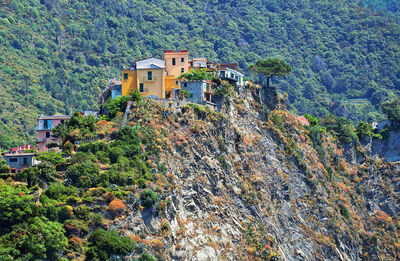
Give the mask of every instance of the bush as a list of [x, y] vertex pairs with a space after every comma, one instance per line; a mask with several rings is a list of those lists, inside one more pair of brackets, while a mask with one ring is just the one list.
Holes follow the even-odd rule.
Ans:
[[158, 200], [158, 197], [156, 193], [150, 189], [146, 189], [141, 193], [140, 197], [143, 206], [148, 208], [153, 207]]
[[72, 165], [68, 167], [66, 172], [67, 178], [68, 178], [70, 183], [77, 186], [87, 188], [96, 186], [96, 179], [99, 175], [100, 171], [97, 165], [94, 163], [90, 161], [85, 161], [85, 162], [78, 164]]
[[122, 200], [115, 198], [117, 199], [112, 200], [107, 209], [112, 215], [117, 216], [121, 214], [122, 214], [122, 212], [126, 210], [126, 206], [122, 201]]
[[139, 258], [138, 261], [155, 261], [155, 260], [150, 254], [146, 253], [142, 254]]
[[53, 183], [46, 189], [47, 190], [43, 193], [47, 196], [52, 199], [59, 200], [57, 201], [62, 201], [66, 200], [69, 196], [78, 196], [78, 189], [72, 186], [65, 186], [61, 183], [59, 182], [55, 182], [57, 183]]
[[126, 255], [134, 250], [135, 244], [129, 237], [124, 236], [120, 237], [117, 232], [113, 231], [107, 231], [100, 229], [98, 229], [91, 233], [88, 239], [89, 247], [87, 253], [86, 252], [87, 259], [92, 260], [92, 259], [99, 260], [107, 260], [113, 255]]

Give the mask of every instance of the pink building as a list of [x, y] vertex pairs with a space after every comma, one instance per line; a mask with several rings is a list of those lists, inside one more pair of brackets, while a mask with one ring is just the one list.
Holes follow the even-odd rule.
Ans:
[[39, 124], [36, 128], [38, 132], [38, 139], [39, 151], [46, 151], [47, 149], [46, 144], [52, 141], [56, 141], [52, 138], [52, 129], [58, 125], [59, 123], [64, 124], [64, 122], [70, 119], [70, 116], [43, 116], [43, 115], [37, 119]]

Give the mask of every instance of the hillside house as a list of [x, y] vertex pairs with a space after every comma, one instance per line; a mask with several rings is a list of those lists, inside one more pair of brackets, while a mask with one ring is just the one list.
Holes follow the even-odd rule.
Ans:
[[25, 169], [33, 166], [39, 163], [33, 158], [35, 157], [35, 153], [5, 153], [4, 156], [6, 163], [10, 168], [10, 173], [16, 173], [21, 172]]
[[54, 142], [54, 141], [58, 142], [52, 137], [52, 130], [59, 124], [64, 124], [64, 122], [70, 119], [70, 116], [43, 116], [42, 114], [42, 116], [38, 118], [38, 126], [34, 129], [39, 132], [38, 133], [38, 137], [37, 141], [39, 146], [39, 151], [46, 151], [47, 149], [46, 145], [50, 142]]
[[212, 89], [211, 84], [208, 80], [205, 80], [201, 81], [182, 81], [181, 86], [181, 90], [186, 90], [190, 92], [190, 97], [188, 97], [188, 100], [195, 103], [202, 104], [211, 103], [212, 93]]
[[122, 96], [122, 80], [110, 79], [105, 89], [101, 94], [99, 98], [99, 104], [103, 104], [110, 96], [113, 101], [116, 97], [118, 97]]
[[222, 80], [226, 80], [235, 86], [243, 86], [244, 84], [244, 74], [243, 74], [238, 71], [237, 64], [233, 63], [221, 63], [223, 64], [219, 64], [216, 70], [217, 72], [217, 76]]
[[[200, 68], [204, 68], [209, 71], [216, 72], [216, 76], [231, 83], [236, 86], [240, 86], [244, 85], [244, 75], [238, 71], [236, 63], [226, 63], [218, 64], [210, 62], [205, 58], [194, 58], [189, 61], [189, 52], [186, 50], [175, 51], [169, 50], [164, 53], [163, 59], [153, 57], [133, 62], [132, 65], [121, 72], [122, 80], [118, 80], [112, 79], [99, 97], [99, 105], [103, 104], [108, 99], [115, 99], [116, 97], [129, 95], [133, 91], [137, 91], [144, 97], [148, 97], [164, 99], [177, 99], [179, 95], [179, 91], [181, 87], [181, 80], [179, 76], [192, 70]], [[200, 81], [198, 82], [185, 82], [185, 89], [189, 90], [193, 95], [191, 99], [202, 102], [211, 101], [211, 88], [209, 83]]]

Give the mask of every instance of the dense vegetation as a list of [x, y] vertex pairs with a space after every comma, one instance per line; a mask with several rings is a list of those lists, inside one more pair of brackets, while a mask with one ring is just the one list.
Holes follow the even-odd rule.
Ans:
[[0, 147], [9, 147], [32, 136], [38, 114], [69, 113], [74, 110], [97, 109], [97, 97], [110, 76], [119, 77], [119, 70], [136, 59], [151, 56], [159, 56], [167, 49], [188, 49], [193, 56], [203, 56], [215, 61], [235, 62], [250, 76], [246, 68], [257, 60], [272, 57], [283, 59], [294, 69], [290, 77], [279, 79], [279, 89], [289, 94], [290, 108], [300, 113], [306, 112], [320, 116], [330, 111], [353, 120], [377, 120], [383, 117], [379, 110], [380, 103], [398, 95], [400, 67], [399, 26], [384, 13], [376, 13], [358, 1], [282, 1], [245, 0], [241, 1], [164, 1], [107, 1], [95, 0], [85, 1], [13, 0], [0, 3], [0, 117]]

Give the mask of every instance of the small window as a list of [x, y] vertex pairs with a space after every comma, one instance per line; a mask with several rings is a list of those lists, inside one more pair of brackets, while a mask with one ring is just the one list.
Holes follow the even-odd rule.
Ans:
[[18, 158], [11, 158], [10, 157], [9, 162], [18, 162]]
[[45, 135], [46, 138], [50, 138], [50, 132], [46, 132]]
[[25, 156], [23, 159], [23, 165], [27, 165], [28, 164], [28, 160]]
[[177, 79], [176, 84], [177, 85], [179, 85], [179, 81]]
[[184, 73], [185, 72], [184, 68], [181, 68], [181, 72]]
[[176, 65], [176, 59], [174, 58], [172, 58], [172, 65]]
[[127, 80], [128, 78], [128, 73], [124, 73], [124, 80]]
[[185, 83], [187, 82], [183, 83], [183, 87], [187, 87], [187, 83]]
[[181, 60], [182, 63], [186, 62], [185, 61], [184, 57], [182, 57]]
[[48, 120], [44, 120], [43, 123], [43, 127], [44, 129], [48, 129], [49, 127], [49, 126], [48, 122], [49, 124]]
[[140, 83], [139, 88], [140, 88], [140, 92], [144, 92], [144, 84], [142, 83]]
[[148, 80], [152, 80], [152, 71], [148, 71]]
[[15, 174], [17, 173], [17, 169], [13, 168], [10, 170], [10, 173]]
[[59, 122], [64, 125], [64, 122], [66, 121], [62, 120]]

